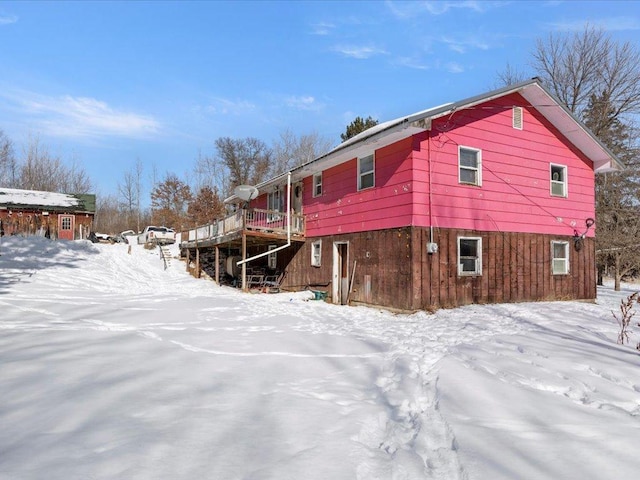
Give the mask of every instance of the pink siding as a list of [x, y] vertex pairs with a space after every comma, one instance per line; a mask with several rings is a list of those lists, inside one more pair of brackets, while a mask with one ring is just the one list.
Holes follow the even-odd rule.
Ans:
[[[414, 137], [419, 146], [414, 153], [415, 179], [415, 207], [414, 226], [430, 226], [428, 194], [429, 189], [428, 166], [429, 148], [433, 174], [431, 179], [433, 208], [430, 216], [435, 227], [495, 231], [523, 232], [568, 235], [585, 229], [585, 218], [594, 217], [594, 176], [592, 163], [576, 150], [542, 117], [518, 95], [514, 94], [472, 109], [463, 110], [435, 123], [431, 133]], [[458, 183], [458, 145], [480, 149], [482, 153], [482, 187], [462, 185]], [[568, 194], [566, 198], [550, 196], [549, 163], [555, 163], [567, 166]], [[524, 106], [524, 129], [519, 130], [512, 128], [512, 105]]]
[[[469, 230], [566, 235], [584, 231], [586, 218], [595, 218], [594, 177], [592, 162], [586, 158], [517, 93], [472, 108], [460, 110], [449, 116], [433, 122], [432, 130], [375, 150], [375, 187], [357, 192], [358, 175], [356, 158], [323, 171], [323, 194], [313, 199], [312, 176], [303, 179], [303, 212], [306, 217], [306, 236], [311, 237], [414, 226]], [[482, 150], [482, 186], [461, 185], [458, 181], [458, 145]], [[566, 165], [568, 181], [568, 196], [564, 198], [550, 196], [550, 163]], [[512, 108], [515, 104], [523, 107], [523, 130], [512, 128]], [[253, 207], [267, 208], [266, 193], [251, 203]], [[429, 163], [433, 172], [429, 180]]]
[[312, 177], [304, 178], [304, 213], [306, 217], [306, 235], [312, 237], [400, 227], [410, 225], [412, 220], [412, 185], [413, 179], [411, 149], [412, 139], [407, 139], [375, 151], [375, 188], [357, 191], [358, 174], [357, 169], [357, 159], [353, 159], [323, 172], [323, 195], [316, 198], [312, 198]]

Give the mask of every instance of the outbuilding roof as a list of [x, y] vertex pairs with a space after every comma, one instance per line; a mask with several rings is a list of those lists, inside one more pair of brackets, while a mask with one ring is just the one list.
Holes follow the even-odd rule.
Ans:
[[26, 190], [6, 188], [0, 188], [0, 209], [38, 209], [55, 211], [91, 213], [95, 213], [95, 195], [91, 194], [68, 194], [30, 190]]

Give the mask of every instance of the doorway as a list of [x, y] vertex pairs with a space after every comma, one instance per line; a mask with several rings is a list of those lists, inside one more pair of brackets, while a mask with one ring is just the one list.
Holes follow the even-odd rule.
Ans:
[[74, 240], [75, 219], [75, 215], [58, 215], [58, 239], [63, 240]]
[[333, 247], [333, 271], [332, 294], [333, 303], [343, 305], [347, 304], [349, 291], [349, 266], [349, 242], [334, 242]]

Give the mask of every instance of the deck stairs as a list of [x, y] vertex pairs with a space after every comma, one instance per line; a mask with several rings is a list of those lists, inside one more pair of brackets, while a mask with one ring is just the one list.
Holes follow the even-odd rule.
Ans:
[[168, 247], [160, 245], [159, 247], [160, 251], [160, 258], [163, 260], [164, 264], [164, 268], [165, 270], [169, 267], [171, 266], [171, 253]]

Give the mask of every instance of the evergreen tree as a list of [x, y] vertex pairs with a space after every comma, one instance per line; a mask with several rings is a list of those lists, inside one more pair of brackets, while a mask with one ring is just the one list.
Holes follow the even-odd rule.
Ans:
[[346, 132], [340, 135], [343, 142], [374, 126], [378, 124], [378, 120], [376, 120], [369, 116], [365, 119], [359, 116], [346, 127]]

